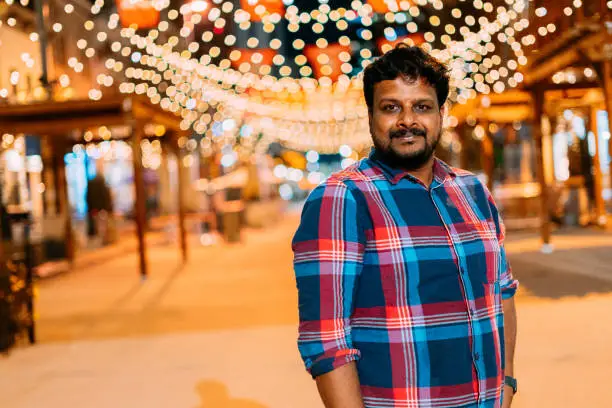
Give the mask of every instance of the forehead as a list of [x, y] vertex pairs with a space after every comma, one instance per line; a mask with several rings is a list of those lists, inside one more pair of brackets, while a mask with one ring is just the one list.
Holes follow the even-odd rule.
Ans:
[[426, 79], [420, 78], [416, 80], [412, 79], [407, 79], [402, 77], [398, 77], [392, 80], [385, 80], [375, 84], [374, 89], [374, 99], [378, 101], [386, 98], [400, 100], [413, 100], [432, 99], [437, 102], [436, 88], [428, 83]]

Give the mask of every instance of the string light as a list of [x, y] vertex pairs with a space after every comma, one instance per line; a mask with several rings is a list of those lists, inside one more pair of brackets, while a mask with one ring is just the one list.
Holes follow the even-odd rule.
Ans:
[[[318, 9], [307, 12], [288, 2], [284, 12], [269, 11], [264, 4], [257, 5], [254, 16], [234, 6], [230, 1], [196, 1], [183, 5], [179, 10], [169, 9], [170, 1], [150, 0], [157, 11], [166, 11], [167, 19], [161, 19], [155, 28], [144, 34], [132, 27], [120, 29], [121, 40], [108, 44], [116, 58], [108, 58], [103, 66], [113, 73], [123, 73], [127, 81], [117, 83], [120, 92], [146, 94], [153, 102], [182, 115], [185, 126], [209, 132], [208, 124], [201, 121], [200, 101], [214, 102], [211, 106], [232, 106], [225, 115], [248, 116], [262, 120], [269, 118], [275, 123], [284, 118], [290, 133], [307, 117], [331, 136], [331, 145], [337, 144], [336, 134], [340, 134], [339, 121], [354, 121], [364, 125], [368, 112], [355, 116], [353, 112], [363, 108], [360, 77], [351, 76], [370, 63], [376, 55], [366, 48], [360, 50], [355, 60], [348, 51], [338, 54], [340, 74], [334, 85], [329, 77], [310, 78], [314, 73], [308, 63], [306, 42], [300, 36], [302, 26], [308, 24], [319, 37], [314, 43], [321, 49], [329, 48], [329, 39], [323, 38], [330, 24], [342, 33], [338, 41], [341, 45], [350, 47], [354, 36], [348, 29], [359, 17], [362, 27], [359, 37], [367, 41], [374, 40], [374, 29], [368, 27], [375, 22], [373, 7], [361, 1], [353, 1], [349, 8], [334, 8], [322, 3]], [[442, 24], [439, 11], [445, 7], [440, 0], [420, 0], [416, 1], [387, 1], [388, 11], [380, 16], [390, 24], [404, 24], [409, 33], [424, 32], [426, 27], [413, 18], [421, 16], [426, 7], [430, 27], [442, 27], [441, 33], [425, 32], [425, 47], [451, 67], [452, 86], [456, 88], [450, 99], [461, 103], [476, 96], [476, 92], [499, 92], [519, 84], [523, 77], [516, 70], [528, 61], [522, 48], [535, 44], [535, 36], [520, 34], [529, 25], [529, 21], [521, 17], [528, 3], [523, 0], [507, 0], [505, 6], [494, 7], [491, 2], [477, 0], [472, 3], [480, 18], [456, 7], [447, 12], [458, 24]], [[247, 47], [254, 52], [243, 56], [238, 48], [224, 55], [218, 46], [206, 46], [218, 35], [223, 36], [222, 43], [229, 47], [236, 46], [237, 36], [223, 31], [229, 22], [234, 22], [243, 30], [249, 30], [255, 20], [260, 20], [264, 32], [274, 33], [279, 23], [286, 20], [297, 33], [288, 45], [298, 52], [289, 59], [282, 52], [265, 61], [260, 49], [282, 50], [283, 44], [279, 39], [251, 37], [246, 40]], [[119, 15], [111, 14], [106, 24], [93, 24], [93, 18], [84, 22], [84, 29], [93, 32], [93, 39], [105, 44], [109, 37], [106, 30], [118, 27]], [[183, 41], [174, 35], [164, 43], [158, 43], [159, 34], [169, 29], [169, 23], [182, 16], [186, 17], [178, 27]], [[213, 23], [215, 32], [207, 31], [202, 34], [202, 43], [192, 39], [195, 26], [205, 19]], [[500, 51], [491, 42], [495, 38], [509, 46], [514, 58], [500, 58]], [[94, 57], [96, 48], [83, 39], [76, 43], [88, 59]], [[540, 37], [556, 32], [557, 26], [548, 22], [536, 30]], [[97, 81], [102, 88], [116, 83], [111, 74]], [[83, 71], [83, 63], [75, 59], [68, 65], [77, 72]], [[265, 99], [256, 93], [246, 93], [250, 89], [273, 92]], [[98, 0], [92, 7], [92, 14], [98, 14], [105, 2]], [[384, 34], [389, 38], [397, 38], [398, 33], [390, 27]], [[324, 65], [319, 70], [324, 74], [332, 74], [330, 65]], [[95, 99], [100, 96], [100, 88], [89, 92]], [[191, 56], [203, 49], [208, 50], [197, 59]], [[535, 13], [545, 16], [548, 10], [540, 7]], [[322, 64], [331, 61], [330, 55], [319, 58]], [[66, 5], [63, 12], [70, 14], [75, 9]], [[581, 1], [573, 1], [574, 9], [583, 5]], [[312, 104], [322, 98], [328, 102]], [[279, 129], [273, 137], [281, 138]], [[289, 136], [283, 143], [292, 143]], [[440, 43], [446, 47], [437, 50]], [[332, 97], [327, 89], [333, 89]]]

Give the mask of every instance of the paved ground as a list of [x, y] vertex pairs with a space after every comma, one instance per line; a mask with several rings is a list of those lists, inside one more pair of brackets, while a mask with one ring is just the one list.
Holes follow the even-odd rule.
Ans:
[[[292, 216], [274, 229], [247, 233], [244, 244], [194, 248], [189, 264], [181, 268], [177, 247], [156, 246], [150, 253], [151, 275], [145, 283], [139, 280], [136, 256], [124, 256], [42, 281], [39, 286], [39, 346], [19, 348], [0, 361], [0, 406], [11, 408], [109, 407], [186, 408], [320, 408], [314, 385], [302, 367], [295, 348], [296, 300], [289, 243], [297, 219]], [[539, 254], [537, 237], [523, 234], [511, 236], [507, 245], [516, 275], [523, 283], [517, 299], [520, 325], [516, 370], [522, 386], [515, 408], [611, 407], [612, 388], [608, 386], [612, 364], [612, 325], [607, 324], [612, 304], [612, 236], [589, 232], [557, 235], [554, 255]]]

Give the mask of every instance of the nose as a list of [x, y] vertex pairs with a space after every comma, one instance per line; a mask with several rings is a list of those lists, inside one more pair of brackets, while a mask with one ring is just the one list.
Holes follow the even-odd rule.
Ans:
[[409, 129], [416, 126], [417, 124], [416, 120], [416, 116], [412, 110], [410, 109], [404, 109], [401, 115], [399, 115], [398, 119], [397, 126], [401, 128]]

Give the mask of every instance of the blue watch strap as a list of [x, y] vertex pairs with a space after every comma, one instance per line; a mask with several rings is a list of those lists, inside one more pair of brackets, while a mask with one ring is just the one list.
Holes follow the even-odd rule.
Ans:
[[509, 386], [513, 389], [513, 393], [517, 394], [517, 380], [513, 377], [509, 376], [505, 376], [505, 381], [504, 379], [505, 384]]

